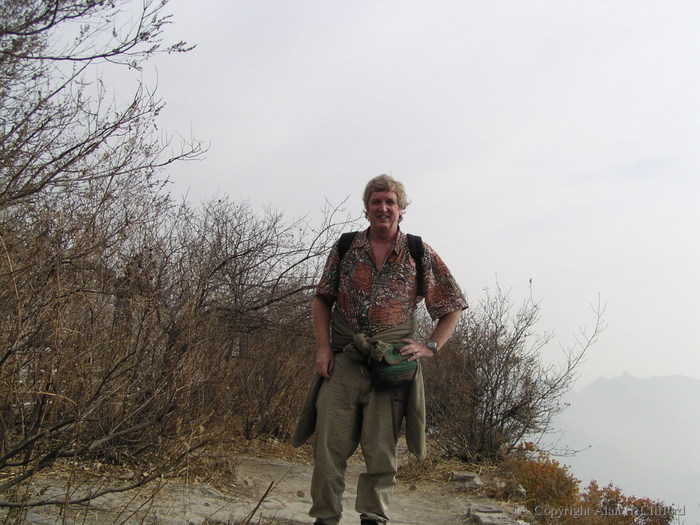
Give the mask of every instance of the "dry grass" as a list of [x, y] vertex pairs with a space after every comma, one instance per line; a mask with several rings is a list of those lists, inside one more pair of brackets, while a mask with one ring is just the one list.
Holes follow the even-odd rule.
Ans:
[[237, 465], [243, 456], [278, 459], [295, 463], [309, 465], [313, 463], [313, 454], [312, 447], [308, 444], [295, 449], [289, 442], [272, 439], [259, 439], [247, 440], [240, 437], [236, 439], [220, 440], [203, 448], [193, 457], [177, 472], [173, 474], [173, 478], [187, 477], [190, 481], [212, 483], [215, 487], [224, 485], [234, 478]]

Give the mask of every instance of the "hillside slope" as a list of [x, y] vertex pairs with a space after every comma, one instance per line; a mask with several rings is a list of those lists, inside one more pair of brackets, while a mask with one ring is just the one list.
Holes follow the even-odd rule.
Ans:
[[601, 484], [613, 483], [623, 489], [626, 494], [662, 500], [686, 509], [688, 523], [694, 523], [692, 516], [698, 516], [700, 509], [700, 406], [700, 381], [682, 376], [657, 377], [642, 379], [625, 374], [613, 379], [599, 379], [577, 392], [571, 392], [565, 399], [570, 405], [556, 420], [555, 427], [563, 431], [558, 445], [581, 451], [574, 456], [565, 458], [563, 462], [570, 465], [573, 473], [585, 483], [594, 478]]

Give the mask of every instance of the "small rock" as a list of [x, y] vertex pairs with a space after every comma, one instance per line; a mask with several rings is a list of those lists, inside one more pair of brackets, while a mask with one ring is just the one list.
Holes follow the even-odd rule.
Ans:
[[490, 514], [502, 512], [500, 508], [493, 506], [482, 504], [477, 505], [472, 505], [470, 509], [470, 513], [479, 513]]
[[477, 473], [466, 471], [461, 472], [457, 471], [453, 471], [451, 477], [451, 482], [456, 489], [462, 491], [468, 491], [477, 489], [483, 486], [483, 482]]
[[517, 523], [512, 519], [501, 509], [497, 507], [485, 505], [475, 505], [470, 508], [469, 514], [472, 520], [472, 522], [478, 525], [514, 525]]
[[479, 476], [478, 474], [468, 471], [453, 471], [451, 474], [451, 481], [456, 482], [464, 482], [471, 481]]

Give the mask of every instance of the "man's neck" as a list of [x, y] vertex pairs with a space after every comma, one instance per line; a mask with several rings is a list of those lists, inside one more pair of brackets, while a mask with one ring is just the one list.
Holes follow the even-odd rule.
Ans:
[[379, 244], [388, 245], [394, 242], [398, 235], [399, 229], [397, 228], [385, 230], [383, 229], [375, 229], [369, 228], [369, 238], [370, 242]]

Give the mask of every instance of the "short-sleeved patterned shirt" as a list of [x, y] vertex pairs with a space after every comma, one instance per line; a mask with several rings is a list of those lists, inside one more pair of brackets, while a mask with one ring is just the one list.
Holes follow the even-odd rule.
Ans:
[[[358, 233], [341, 262], [337, 242], [329, 256], [315, 294], [332, 304], [355, 331], [370, 336], [401, 324], [414, 315], [417, 306], [423, 298], [417, 294], [416, 265], [410, 253], [407, 236], [400, 231], [382, 268], [377, 268], [367, 230]], [[424, 242], [424, 253], [422, 261], [426, 308], [433, 319], [438, 319], [448, 313], [466, 308], [467, 304], [463, 294], [446, 265], [429, 245]]]

